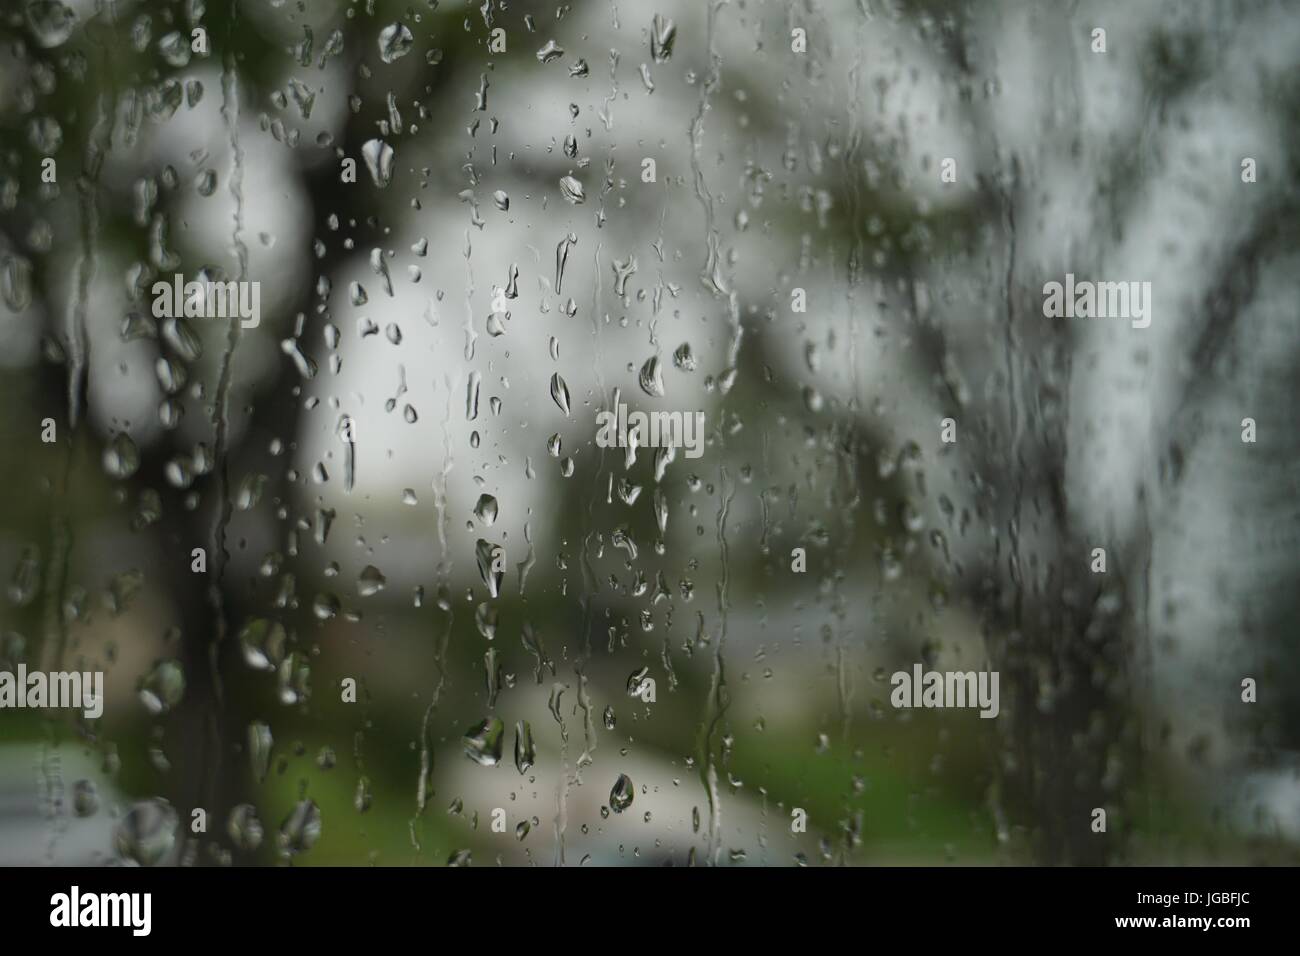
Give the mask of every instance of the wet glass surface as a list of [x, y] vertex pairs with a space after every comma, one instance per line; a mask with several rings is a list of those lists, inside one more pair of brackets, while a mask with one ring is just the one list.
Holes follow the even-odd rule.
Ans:
[[1297, 620], [1297, 138], [1299, 19], [1294, 3], [753, 2], [555, 3], [18, 0], [0, 13], [0, 396], [0, 863], [743, 865], [1296, 862], [1300, 828]]

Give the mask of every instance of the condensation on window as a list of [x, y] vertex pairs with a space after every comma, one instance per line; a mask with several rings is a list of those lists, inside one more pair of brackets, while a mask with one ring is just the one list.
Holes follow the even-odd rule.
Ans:
[[1297, 621], [1297, 139], [1299, 21], [1290, 3], [871, 0], [527, 3], [498, 0], [179, 0], [167, 3], [18, 0], [0, 14], [0, 742], [0, 863], [511, 865], [1177, 864], [1296, 861], [1300, 835]]

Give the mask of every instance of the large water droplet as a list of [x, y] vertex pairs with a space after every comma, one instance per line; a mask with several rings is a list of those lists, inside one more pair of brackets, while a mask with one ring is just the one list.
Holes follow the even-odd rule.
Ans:
[[240, 632], [239, 638], [245, 662], [254, 669], [268, 671], [273, 670], [283, 658], [287, 637], [286, 630], [279, 621], [266, 618], [256, 618], [249, 621]]
[[662, 397], [665, 393], [662, 374], [662, 366], [658, 356], [653, 356], [642, 365], [639, 375], [639, 384], [645, 393], [653, 397]]
[[114, 847], [120, 855], [142, 866], [153, 866], [163, 861], [173, 849], [178, 818], [176, 812], [166, 800], [159, 798], [152, 798], [135, 802], [114, 828], [113, 841]]
[[474, 509], [474, 516], [484, 525], [490, 527], [495, 523], [498, 515], [498, 503], [496, 498], [488, 494], [481, 494]]
[[183, 668], [179, 661], [172, 659], [159, 661], [142, 681], [139, 690], [139, 696], [146, 709], [155, 716], [164, 714], [181, 701], [184, 695], [186, 683]]
[[88, 817], [93, 815], [99, 810], [100, 800], [98, 789], [95, 783], [90, 780], [84, 779], [76, 781], [73, 787], [73, 805], [74, 813], [79, 817]]
[[564, 273], [570, 250], [577, 242], [577, 238], [573, 233], [569, 233], [557, 246], [556, 255], [556, 277], [555, 284], [557, 296], [562, 292]]
[[483, 539], [478, 539], [476, 546], [476, 560], [481, 579], [488, 589], [491, 597], [495, 598], [499, 596], [501, 585], [504, 575], [504, 562], [500, 560], [501, 554], [496, 546]]
[[548, 41], [545, 45], [537, 51], [536, 56], [539, 61], [543, 63], [548, 63], [562, 56], [565, 51], [553, 39]]
[[113, 478], [122, 479], [131, 477], [139, 467], [140, 460], [138, 448], [127, 432], [120, 432], [110, 440], [103, 453], [103, 464], [106, 472]]
[[626, 295], [626, 285], [628, 278], [637, 271], [637, 260], [633, 255], [622, 260], [612, 259], [612, 268], [615, 274], [615, 294], [620, 297]]
[[47, 49], [59, 46], [68, 40], [76, 26], [76, 15], [73, 10], [58, 0], [29, 0], [26, 10], [26, 16], [29, 27], [40, 46]]
[[531, 727], [528, 721], [519, 721], [516, 725], [516, 734], [514, 748], [514, 754], [515, 766], [521, 775], [526, 773], [536, 762], [536, 748]]
[[391, 63], [404, 56], [409, 52], [413, 44], [414, 39], [410, 31], [403, 23], [392, 23], [382, 29], [379, 36], [378, 43], [381, 59], [386, 63]]
[[504, 725], [501, 720], [495, 717], [489, 717], [467, 730], [462, 740], [466, 755], [477, 763], [484, 766], [495, 766], [500, 760], [502, 756], [504, 733]]
[[625, 774], [620, 774], [611, 790], [609, 800], [610, 807], [614, 812], [619, 813], [631, 806], [634, 796], [634, 785], [631, 779]]
[[676, 26], [673, 20], [657, 14], [653, 17], [650, 40], [652, 57], [655, 62], [666, 62], [671, 56], [676, 33]]
[[227, 832], [236, 847], [246, 852], [254, 851], [262, 844], [264, 829], [255, 807], [247, 802], [232, 808], [227, 824]]
[[381, 139], [371, 139], [362, 146], [362, 155], [367, 167], [376, 186], [383, 188], [388, 186], [391, 181], [393, 170], [395, 153], [391, 146]]
[[367, 565], [360, 573], [357, 584], [358, 594], [363, 597], [369, 597], [379, 593], [386, 585], [386, 578], [380, 570], [372, 565]]
[[319, 808], [313, 800], [307, 799], [298, 802], [281, 824], [278, 843], [285, 854], [294, 854], [309, 851], [321, 835], [322, 821]]
[[585, 192], [581, 182], [571, 176], [566, 176], [561, 179], [559, 184], [563, 198], [574, 205], [585, 203]]
[[568, 418], [570, 412], [570, 396], [567, 384], [558, 373], [553, 373], [550, 383], [550, 393], [555, 403]]

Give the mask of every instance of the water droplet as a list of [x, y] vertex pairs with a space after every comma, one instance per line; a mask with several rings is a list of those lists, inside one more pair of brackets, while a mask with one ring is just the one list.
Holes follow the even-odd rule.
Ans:
[[363, 775], [358, 780], [353, 799], [353, 805], [358, 813], [365, 813], [370, 809], [373, 802], [373, 794], [369, 778]]
[[632, 805], [634, 795], [634, 785], [631, 779], [625, 774], [620, 774], [610, 791], [609, 806], [614, 812], [620, 813]]
[[296, 651], [290, 653], [281, 664], [278, 671], [278, 688], [277, 692], [280, 703], [286, 706], [292, 706], [306, 701], [310, 695], [310, 666], [307, 656]]
[[475, 624], [481, 636], [490, 641], [495, 639], [499, 616], [499, 612], [497, 608], [487, 602], [481, 602], [475, 610]]
[[572, 204], [577, 205], [585, 202], [585, 192], [581, 182], [571, 176], [566, 175], [561, 179], [559, 184], [563, 198]]
[[360, 572], [357, 583], [357, 589], [360, 597], [371, 597], [383, 590], [386, 585], [386, 578], [380, 570], [372, 565], [368, 565]]
[[191, 41], [188, 33], [184, 34], [178, 31], [171, 31], [162, 37], [158, 43], [158, 49], [164, 60], [171, 66], [180, 68], [188, 65], [191, 58]]
[[558, 373], [553, 373], [550, 383], [550, 394], [557, 406], [567, 418], [570, 413], [570, 395], [567, 384]]
[[255, 779], [259, 782], [264, 781], [269, 771], [270, 763], [274, 746], [274, 741], [271, 729], [264, 721], [252, 721], [249, 725], [247, 735], [247, 742], [250, 765]]
[[536, 748], [531, 727], [528, 721], [519, 721], [516, 725], [516, 732], [514, 748], [515, 767], [522, 776], [536, 763]]
[[563, 284], [564, 273], [570, 249], [576, 244], [577, 238], [573, 233], [569, 233], [557, 246], [556, 257], [556, 275], [555, 286], [557, 295], [561, 293]]
[[167, 345], [185, 362], [192, 364], [198, 361], [202, 354], [202, 340], [195, 332], [189, 322], [183, 318], [169, 318], [162, 324], [162, 336]]
[[662, 375], [662, 369], [660, 360], [658, 356], [653, 356], [642, 365], [639, 375], [639, 384], [645, 393], [653, 397], [662, 397], [665, 393]]
[[140, 460], [138, 448], [127, 432], [119, 432], [107, 445], [103, 454], [103, 466], [109, 476], [118, 479], [125, 479], [131, 477], [139, 467]]
[[14, 255], [6, 255], [0, 262], [0, 295], [9, 309], [14, 312], [24, 312], [31, 302], [32, 284], [32, 265], [26, 258]]
[[138, 693], [140, 699], [150, 714], [157, 716], [166, 713], [183, 699], [186, 685], [183, 668], [179, 661], [172, 659], [158, 661], [142, 681]]
[[313, 614], [319, 620], [323, 621], [330, 620], [337, 616], [340, 609], [340, 602], [337, 596], [332, 593], [325, 592], [317, 594], [313, 601]]
[[673, 20], [657, 14], [653, 18], [650, 39], [652, 57], [655, 62], [665, 62], [671, 57], [676, 31], [676, 26]]
[[237, 849], [247, 852], [255, 851], [261, 845], [264, 835], [264, 829], [255, 807], [247, 802], [232, 808], [227, 823], [227, 833]]
[[116, 825], [113, 836], [114, 847], [120, 855], [143, 866], [153, 866], [163, 861], [173, 849], [178, 818], [174, 810], [168, 802], [160, 798], [151, 798], [136, 802]]
[[25, 548], [21, 557], [15, 568], [8, 590], [9, 600], [18, 607], [24, 607], [31, 603], [39, 591], [41, 580], [41, 570], [38, 550], [30, 546]]
[[384, 63], [392, 63], [407, 54], [413, 45], [414, 39], [410, 31], [403, 23], [392, 23], [381, 30], [378, 40], [378, 44], [381, 58]]
[[504, 735], [504, 726], [501, 720], [495, 717], [488, 717], [465, 732], [462, 741], [466, 755], [472, 760], [483, 766], [494, 766], [501, 761]]
[[476, 560], [481, 579], [488, 589], [491, 597], [495, 598], [499, 596], [501, 583], [504, 575], [504, 570], [494, 570], [493, 565], [498, 563], [498, 549], [489, 542], [483, 539], [478, 539], [476, 546]]
[[286, 630], [279, 621], [266, 618], [256, 618], [249, 621], [240, 632], [239, 638], [245, 662], [253, 669], [267, 671], [274, 670], [283, 659], [287, 636]]
[[367, 141], [362, 148], [362, 155], [367, 167], [376, 186], [383, 188], [388, 186], [391, 181], [393, 170], [395, 153], [391, 146], [384, 141], [378, 138]]
[[498, 514], [498, 503], [496, 498], [486, 493], [481, 494], [474, 509], [474, 515], [485, 526], [492, 526], [496, 521]]
[[628, 278], [637, 271], [637, 259], [633, 256], [629, 256], [623, 260], [612, 260], [611, 264], [615, 275], [615, 294], [621, 298], [626, 294], [626, 285]]
[[26, 16], [28, 24], [39, 45], [47, 49], [59, 46], [68, 40], [76, 26], [76, 15], [73, 10], [58, 0], [29, 0], [26, 10]]
[[543, 63], [548, 63], [564, 55], [564, 50], [553, 39], [548, 41], [545, 45], [537, 51], [536, 56], [539, 61]]
[[260, 501], [267, 481], [267, 476], [259, 473], [251, 473], [244, 476], [236, 493], [234, 502], [237, 509], [241, 511], [249, 511], [256, 507]]
[[285, 854], [294, 854], [309, 851], [321, 835], [322, 821], [319, 808], [313, 800], [307, 799], [298, 802], [281, 824], [278, 843]]
[[73, 805], [74, 813], [79, 817], [88, 817], [96, 814], [100, 806], [100, 799], [98, 789], [94, 782], [86, 779], [75, 781], [73, 788]]

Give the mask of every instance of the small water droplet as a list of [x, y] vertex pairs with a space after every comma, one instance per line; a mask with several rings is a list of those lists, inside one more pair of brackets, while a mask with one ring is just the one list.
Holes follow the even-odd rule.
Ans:
[[247, 735], [247, 743], [250, 765], [255, 779], [260, 783], [265, 780], [269, 770], [274, 744], [273, 734], [268, 724], [263, 721], [252, 721], [249, 725]]

